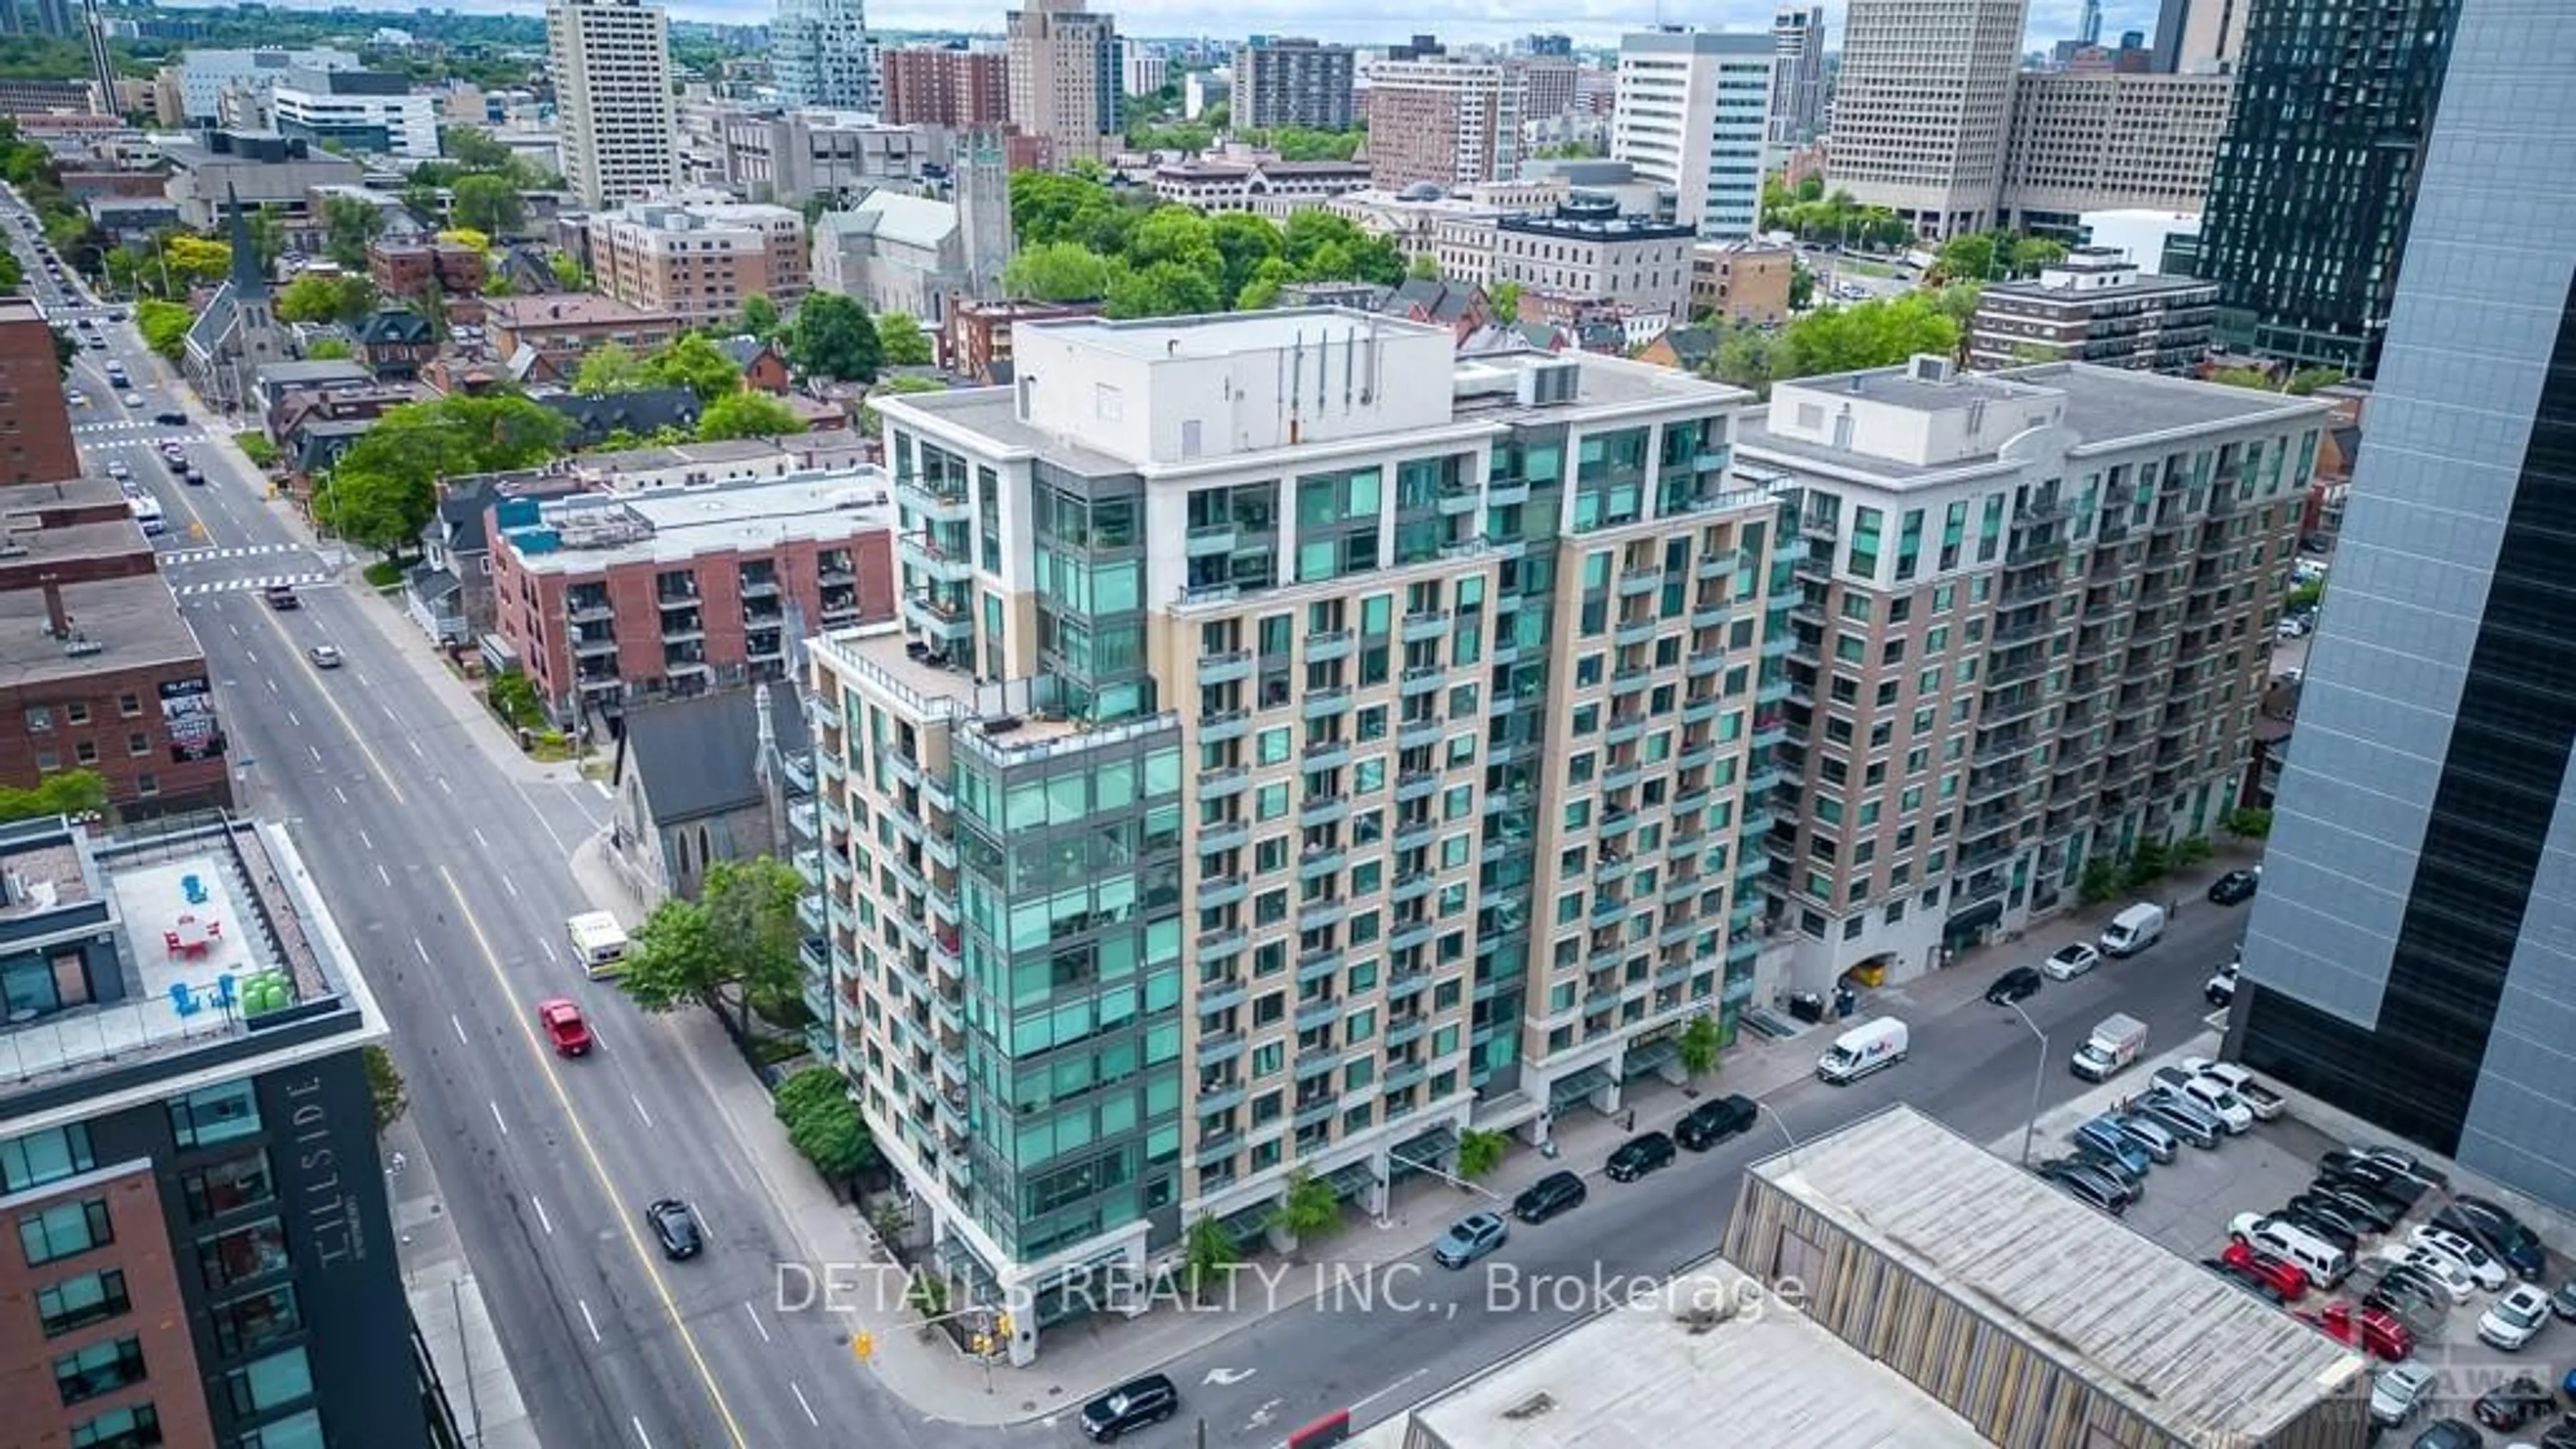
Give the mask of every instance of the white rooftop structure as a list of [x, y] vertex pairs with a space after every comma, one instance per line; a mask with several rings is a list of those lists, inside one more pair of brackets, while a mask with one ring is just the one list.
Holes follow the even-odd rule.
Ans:
[[894, 527], [896, 518], [887, 477], [878, 469], [867, 467], [838, 472], [812, 473], [635, 494], [581, 494], [542, 502], [537, 525], [505, 532], [520, 565], [534, 573], [591, 573], [621, 565], [648, 562], [680, 563], [699, 556], [730, 551], [759, 552], [796, 542], [838, 543], [861, 529]]

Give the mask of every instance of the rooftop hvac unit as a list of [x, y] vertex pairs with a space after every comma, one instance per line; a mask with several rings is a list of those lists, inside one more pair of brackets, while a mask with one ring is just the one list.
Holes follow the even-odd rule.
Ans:
[[1517, 401], [1526, 406], [1543, 406], [1572, 403], [1577, 397], [1581, 364], [1573, 359], [1551, 358], [1525, 364], [1518, 383]]

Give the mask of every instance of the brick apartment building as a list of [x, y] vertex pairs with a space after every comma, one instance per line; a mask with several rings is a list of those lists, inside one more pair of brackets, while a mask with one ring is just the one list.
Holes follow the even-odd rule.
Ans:
[[34, 302], [22, 297], [0, 298], [0, 484], [44, 483], [76, 477], [81, 466], [72, 435], [51, 326]]
[[367, 251], [368, 273], [379, 289], [389, 296], [422, 297], [434, 286], [445, 295], [478, 296], [489, 278], [485, 255], [477, 248], [449, 242], [422, 243], [379, 238], [369, 243]]
[[810, 267], [804, 221], [799, 211], [767, 203], [641, 203], [589, 216], [584, 223], [584, 242], [599, 291], [612, 298], [651, 312], [667, 313], [689, 326], [734, 322], [749, 296], [764, 295], [782, 309], [791, 309], [810, 289]]
[[60, 771], [88, 770], [102, 777], [109, 802], [128, 817], [233, 805], [222, 729], [202, 648], [157, 570], [156, 558], [119, 489], [107, 480], [78, 479], [0, 490], [0, 717], [0, 785], [29, 790]]
[[886, 49], [881, 55], [884, 120], [887, 124], [934, 126], [956, 129], [1003, 125], [1008, 119], [1008, 57], [1002, 53], [927, 47]]
[[486, 304], [486, 328], [501, 356], [510, 358], [522, 345], [530, 347], [567, 377], [577, 368], [583, 353], [612, 341], [639, 353], [662, 346], [684, 329], [686, 324], [670, 313], [643, 309], [608, 297], [585, 293], [490, 299]]
[[785, 679], [789, 641], [813, 630], [894, 618], [896, 515], [885, 475], [863, 467], [657, 493], [509, 499], [496, 504], [487, 525], [498, 627], [554, 719], [566, 726], [620, 713], [628, 702], [697, 693], [750, 680]]
[[986, 385], [1004, 385], [1010, 381], [1012, 329], [1016, 323], [1096, 315], [1100, 309], [1097, 303], [1050, 303], [1023, 301], [960, 302], [953, 306], [938, 338], [939, 364], [948, 371]]

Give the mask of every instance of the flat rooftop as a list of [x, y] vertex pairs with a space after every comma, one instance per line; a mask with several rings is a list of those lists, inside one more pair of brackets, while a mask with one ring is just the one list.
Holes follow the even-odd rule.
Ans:
[[[2142, 273], [2114, 284], [2080, 287], [2047, 285], [2044, 278], [1987, 284], [1980, 295], [1985, 299], [2001, 298], [2075, 304], [2101, 300], [2125, 301], [2142, 296], [2200, 291], [2216, 292], [2217, 283], [2193, 278]], [[2089, 277], [2114, 268], [2092, 267], [2073, 269], [2075, 275]]]
[[1120, 321], [1097, 317], [1036, 320], [1021, 325], [1074, 339], [1088, 346], [1146, 361], [1224, 357], [1286, 349], [1300, 344], [1317, 345], [1327, 327], [1373, 326], [1387, 334], [1445, 334], [1445, 328], [1329, 307], [1271, 310], [1190, 318]]
[[484, 302], [489, 326], [514, 330], [628, 324], [676, 323], [677, 319], [669, 313], [649, 312], [605, 296], [587, 293], [568, 293], [539, 296], [494, 298]]
[[107, 671], [203, 660], [203, 650], [193, 630], [181, 613], [166, 581], [154, 573], [135, 576], [65, 583], [59, 586], [72, 637], [68, 640], [53, 637], [46, 598], [40, 588], [0, 592], [0, 689], [93, 676]]
[[727, 463], [788, 456], [788, 450], [779, 439], [754, 438], [701, 443], [677, 444], [581, 455], [575, 464], [583, 473], [608, 473], [650, 471], [708, 463]]
[[191, 1068], [186, 1058], [364, 997], [293, 849], [267, 828], [246, 820], [192, 817], [103, 834], [56, 817], [0, 826], [0, 863], [10, 880], [0, 924], [10, 954], [42, 950], [51, 941], [112, 940], [122, 998], [31, 1015], [0, 1026], [0, 1119], [14, 1120], [27, 1103], [64, 1087], [153, 1065], [156, 1084]]
[[1760, 1295], [1758, 1283], [1722, 1261], [1676, 1278], [1662, 1296], [1646, 1304], [1631, 1303], [1416, 1410], [1413, 1428], [1433, 1443], [1464, 1449], [1667, 1449], [1675, 1445], [1722, 1444], [1727, 1449], [1987, 1449], [1988, 1443], [1967, 1422], [1895, 1372], [1863, 1356], [1794, 1309]]
[[827, 653], [849, 673], [874, 683], [925, 719], [973, 720], [1017, 716], [1023, 723], [1008, 737], [1033, 744], [1082, 732], [1070, 721], [1047, 718], [1032, 707], [1025, 684], [980, 682], [970, 675], [935, 662], [940, 656], [912, 644], [894, 623], [879, 623], [834, 631], [814, 641], [811, 647]]
[[2362, 1357], [1908, 1107], [1896, 1106], [1752, 1166], [1751, 1175], [1829, 1217], [1840, 1229], [2023, 1337], [2095, 1388], [2187, 1443], [2260, 1444], [2321, 1401], [2350, 1391], [2366, 1374]]
[[[537, 528], [508, 530], [520, 565], [535, 573], [589, 573], [636, 563], [673, 563], [722, 552], [763, 553], [793, 542], [835, 543], [867, 529], [892, 529], [898, 522], [887, 477], [873, 468], [721, 483], [706, 487], [624, 494], [577, 494], [541, 503]], [[531, 546], [530, 533], [553, 532], [553, 545]]]

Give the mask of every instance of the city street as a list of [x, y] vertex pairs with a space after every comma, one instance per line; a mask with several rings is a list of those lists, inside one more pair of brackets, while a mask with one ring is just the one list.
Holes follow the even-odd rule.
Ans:
[[[285, 820], [319, 875], [392, 1020], [413, 1114], [545, 1445], [654, 1449], [1074, 1442], [1068, 1408], [1097, 1382], [1065, 1382], [1030, 1410], [1043, 1420], [1011, 1431], [946, 1424], [898, 1401], [852, 1357], [834, 1320], [772, 1313], [774, 1264], [814, 1256], [765, 1191], [705, 1084], [742, 1067], [728, 1056], [680, 1052], [673, 1025], [642, 1016], [566, 959], [564, 918], [592, 906], [567, 869], [574, 848], [606, 820], [607, 797], [588, 783], [524, 764], [438, 674], [428, 642], [358, 580], [358, 560], [310, 547], [229, 440], [147, 421], [185, 396], [127, 325], [101, 325], [112, 347], [83, 353], [74, 380], [91, 398], [73, 419], [93, 469], [121, 458], [165, 506], [164, 567], [207, 651], [244, 807]], [[1658, 1276], [1715, 1248], [1745, 1163], [1786, 1145], [1768, 1117], [1753, 1133], [1630, 1186], [1599, 1183], [1599, 1160], [1565, 1162], [1595, 1178], [1592, 1202], [1557, 1222], [1517, 1231], [1507, 1248], [1468, 1273], [1443, 1274], [1416, 1252], [1384, 1284], [1398, 1306], [1320, 1298], [1241, 1329], [1167, 1366], [1185, 1393], [1184, 1420], [1138, 1438], [1177, 1445], [1203, 1417], [1209, 1442], [1269, 1449], [1298, 1424], [1346, 1406], [1365, 1424], [1562, 1328], [1586, 1305], [1549, 1284], [1536, 1305], [1501, 1301], [1515, 1273], [1524, 1299], [1536, 1278]], [[2028, 1111], [2036, 1044], [2012, 1015], [1976, 1004], [1917, 1017], [1898, 987], [1867, 1008], [1907, 1017], [1915, 1031], [1910, 1061], [1850, 1089], [1801, 1080], [1769, 1095], [1789, 1135], [1805, 1139], [1895, 1100], [1911, 1101], [1981, 1142], [2013, 1128]], [[2048, 1103], [2076, 1094], [2062, 1060], [2093, 1022], [2117, 1009], [2145, 1018], [2160, 1041], [2181, 1039], [2201, 1016], [2200, 985], [2241, 928], [2243, 915], [2192, 898], [2154, 951], [2045, 991], [2027, 1005], [2049, 1040], [2042, 1082]], [[639, 1214], [662, 1195], [691, 1200], [710, 1238], [703, 1258], [664, 1263]], [[603, 1044], [584, 1060], [555, 1059], [535, 1032], [534, 1003], [559, 994], [579, 1001]], [[1412, 1183], [1398, 1211], [1444, 1218], [1479, 1201], [1442, 1183]], [[1098, 1336], [1086, 1359], [1141, 1373], [1153, 1363], [1119, 1364], [1116, 1321], [1054, 1329], [1068, 1348]], [[2068, 935], [2063, 927], [1959, 967], [1988, 977]], [[154, 451], [164, 437], [184, 438], [208, 482], [183, 486]], [[128, 411], [99, 370], [109, 357], [125, 363], [143, 406]], [[270, 610], [258, 585], [297, 580], [301, 609]], [[315, 669], [306, 651], [325, 641], [342, 651], [344, 667]], [[1330, 1272], [1328, 1242], [1297, 1274]]]

